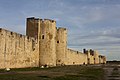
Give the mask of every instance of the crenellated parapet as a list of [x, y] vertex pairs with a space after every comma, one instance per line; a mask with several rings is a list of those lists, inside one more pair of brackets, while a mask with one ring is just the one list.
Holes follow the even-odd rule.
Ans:
[[89, 64], [93, 64], [106, 63], [106, 58], [102, 58], [104, 57], [101, 55], [99, 55], [98, 51], [90, 49], [90, 50], [83, 49], [83, 54], [84, 52], [87, 56], [87, 63]]

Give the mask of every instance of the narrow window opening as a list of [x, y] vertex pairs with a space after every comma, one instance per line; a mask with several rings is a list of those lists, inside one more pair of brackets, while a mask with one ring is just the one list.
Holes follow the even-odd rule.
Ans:
[[44, 39], [44, 35], [42, 35], [42, 39]]
[[29, 36], [27, 36], [27, 39], [29, 39]]
[[90, 64], [90, 58], [88, 58], [88, 64]]
[[11, 32], [11, 35], [13, 35], [13, 32]]
[[0, 32], [2, 32], [2, 29], [0, 27]]
[[20, 36], [21, 37], [22, 37], [21, 33]]
[[36, 41], [32, 40], [32, 46], [33, 52], [35, 49], [35, 42]]
[[75, 64], [75, 62], [72, 63]]
[[79, 53], [77, 50], [77, 55]]
[[59, 43], [59, 41], [56, 42]]
[[90, 59], [91, 58], [88, 58], [88, 62]]
[[54, 20], [51, 21], [54, 22]]
[[61, 60], [58, 60], [58, 62], [61, 62]]
[[28, 35], [27, 37], [28, 43], [30, 41], [30, 37]]

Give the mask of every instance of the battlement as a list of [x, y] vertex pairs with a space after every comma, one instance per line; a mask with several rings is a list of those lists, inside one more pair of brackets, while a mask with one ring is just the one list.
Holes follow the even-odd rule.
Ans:
[[36, 18], [34, 17], [31, 17], [27, 18], [27, 20], [34, 20]]
[[40, 19], [44, 26], [45, 27], [49, 27], [47, 26], [51, 27], [55, 26], [56, 28], [56, 21], [55, 20], [47, 19]]
[[105, 56], [101, 55], [99, 55], [99, 58], [107, 58]]
[[58, 27], [57, 31], [58, 29], [58, 31], [61, 30], [67, 30], [67, 29], [62, 27]]
[[45, 21], [55, 22], [56, 24], [56, 21], [51, 19], [42, 19], [33, 17], [30, 17], [26, 19], [29, 20], [39, 20], [44, 22]]
[[25, 38], [29, 41], [35, 40], [34, 41], [38, 39], [35, 39], [35, 38], [24, 35], [23, 35], [19, 33], [14, 32], [4, 29], [0, 28], [0, 31], [3, 36], [7, 37], [8, 36], [10, 38], [19, 38], [20, 39]]
[[27, 17], [27, 21], [43, 21], [43, 19], [32, 17], [28, 18]]
[[68, 48], [67, 50], [71, 51], [71, 53], [76, 54], [84, 54], [82, 52], [78, 51]]
[[104, 56], [100, 55], [99, 54], [99, 58], [102, 58]]
[[44, 19], [44, 21], [48, 21], [53, 23], [57, 23], [56, 22], [55, 20], [48, 19]]

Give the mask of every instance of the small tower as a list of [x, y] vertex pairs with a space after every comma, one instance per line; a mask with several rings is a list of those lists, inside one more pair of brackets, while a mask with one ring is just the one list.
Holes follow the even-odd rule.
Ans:
[[38, 40], [37, 41], [38, 46], [36, 47], [38, 47], [39, 61], [39, 67], [40, 65], [40, 35], [41, 37], [40, 31], [41, 23], [41, 19], [32, 17], [28, 18], [27, 17], [26, 28], [26, 35], [30, 37], [33, 37]]
[[26, 31], [26, 35], [32, 37], [36, 38], [37, 40], [38, 38], [38, 36], [40, 32], [40, 19], [32, 17], [31, 18], [27, 18]]
[[87, 52], [86, 49], [83, 49], [83, 53], [86, 53]]
[[56, 60], [58, 66], [59, 65], [65, 65], [66, 64], [66, 60], [65, 60], [67, 56], [66, 57], [67, 43], [67, 32], [66, 28], [58, 28], [57, 30], [56, 43], [56, 54], [57, 62]]
[[94, 64], [95, 63], [94, 52], [91, 48], [90, 50], [90, 64]]
[[94, 64], [99, 64], [99, 56], [98, 51], [94, 50]]
[[40, 29], [41, 27], [40, 31], [41, 29], [40, 34], [41, 34], [40, 39], [40, 65], [42, 66], [46, 65], [51, 66], [56, 66], [56, 21], [47, 19], [43, 19], [45, 20], [41, 22], [41, 26]]
[[99, 64], [102, 64], [102, 55], [99, 55]]
[[106, 64], [106, 58], [107, 57], [103, 56], [103, 64]]
[[90, 64], [91, 63], [91, 59], [90, 50], [86, 50], [87, 58], [87, 64]]

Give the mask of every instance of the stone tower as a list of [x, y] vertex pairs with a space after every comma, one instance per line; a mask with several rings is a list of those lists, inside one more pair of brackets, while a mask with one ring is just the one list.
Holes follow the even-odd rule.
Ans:
[[41, 20], [39, 18], [29, 17], [31, 18], [27, 18], [26, 23], [26, 35], [30, 37], [35, 37], [33, 38], [37, 39], [38, 47], [37, 45], [38, 49], [39, 57], [38, 56], [39, 60], [39, 67], [40, 65], [40, 35], [41, 37], [40, 31], [41, 33], [40, 29], [41, 25]]
[[102, 62], [102, 55], [99, 55], [99, 64], [103, 63]]
[[47, 19], [44, 19], [41, 23], [40, 31], [41, 29], [40, 34], [41, 34], [40, 39], [40, 63], [41, 65], [56, 66], [56, 21]]
[[26, 35], [32, 37], [36, 38], [37, 40], [40, 35], [40, 26], [41, 22], [40, 24], [40, 19], [32, 17], [31, 18], [27, 18], [26, 31]]
[[91, 59], [90, 50], [83, 49], [83, 54], [84, 52], [87, 56], [87, 64], [90, 64], [91, 63]]
[[107, 57], [103, 56], [103, 63], [106, 64], [106, 58]]
[[94, 50], [94, 64], [99, 64], [99, 58], [98, 55], [99, 57], [98, 51]]
[[39, 47], [39, 64], [40, 66], [44, 65], [42, 66], [46, 65], [51, 66], [56, 66], [56, 21], [47, 19], [42, 20], [42, 19], [31, 17], [33, 18], [27, 18], [27, 22], [26, 35], [32, 37], [36, 38], [38, 39]]
[[66, 57], [67, 43], [67, 32], [66, 28], [58, 28], [57, 31], [57, 36], [56, 43], [57, 41], [56, 46], [56, 54], [57, 62], [56, 60], [57, 64], [58, 65], [62, 65], [67, 64], [65, 62], [67, 61], [65, 60], [67, 56]]

